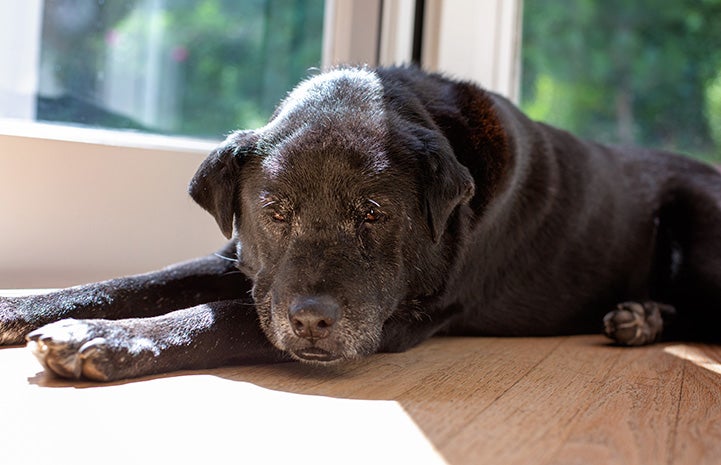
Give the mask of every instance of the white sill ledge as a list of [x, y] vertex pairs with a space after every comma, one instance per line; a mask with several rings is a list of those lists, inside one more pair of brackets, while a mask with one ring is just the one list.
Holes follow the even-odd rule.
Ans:
[[92, 144], [108, 146], [174, 151], [206, 154], [213, 150], [220, 141], [176, 136], [169, 136], [126, 131], [84, 127], [4, 118], [0, 118], [0, 135], [39, 139]]

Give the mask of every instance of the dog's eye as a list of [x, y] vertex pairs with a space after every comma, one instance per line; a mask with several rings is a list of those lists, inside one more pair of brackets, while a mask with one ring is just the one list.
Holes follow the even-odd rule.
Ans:
[[287, 223], [289, 217], [290, 211], [285, 207], [277, 200], [270, 200], [260, 206], [265, 210], [268, 217], [272, 222], [277, 223]]
[[364, 216], [363, 221], [366, 223], [373, 223], [377, 222], [380, 218], [380, 213], [376, 210], [372, 208], [368, 210]]

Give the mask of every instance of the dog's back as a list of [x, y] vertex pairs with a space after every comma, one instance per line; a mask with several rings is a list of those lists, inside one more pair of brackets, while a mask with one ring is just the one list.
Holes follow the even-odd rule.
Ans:
[[[463, 270], [458, 273], [457, 294], [466, 310], [449, 331], [462, 334], [549, 335], [596, 331], [604, 314], [621, 302], [661, 302], [668, 322], [664, 336], [718, 338], [718, 327], [721, 320], [721, 174], [712, 167], [681, 155], [647, 149], [614, 147], [581, 140], [564, 131], [530, 120], [505, 99], [464, 84], [461, 91], [482, 93], [493, 102], [493, 110], [506, 132], [508, 151], [507, 172], [499, 190], [472, 227]], [[476, 178], [477, 186], [487, 181]]]

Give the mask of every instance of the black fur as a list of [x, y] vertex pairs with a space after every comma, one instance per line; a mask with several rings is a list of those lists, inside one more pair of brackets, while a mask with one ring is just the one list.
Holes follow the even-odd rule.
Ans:
[[0, 300], [0, 342], [15, 344], [27, 337], [45, 367], [61, 376], [107, 380], [175, 370], [254, 361], [300, 360], [315, 363], [331, 363], [383, 351], [402, 351], [434, 335], [548, 336], [603, 331], [620, 345], [648, 344], [665, 337], [719, 340], [721, 284], [721, 178], [714, 168], [674, 154], [641, 149], [623, 149], [582, 141], [565, 132], [527, 119], [505, 99], [474, 86], [410, 68], [368, 69], [347, 68], [317, 76], [297, 86], [263, 129], [234, 132], [200, 167], [190, 186], [190, 195], [215, 218], [230, 244], [217, 254], [143, 275], [67, 289], [44, 296]]

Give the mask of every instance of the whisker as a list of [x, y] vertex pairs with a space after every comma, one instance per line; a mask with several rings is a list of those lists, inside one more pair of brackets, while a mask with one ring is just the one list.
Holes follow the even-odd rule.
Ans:
[[215, 253], [213, 254], [217, 257], [228, 261], [237, 262], [238, 260], [234, 258], [226, 257], [217, 253]]

